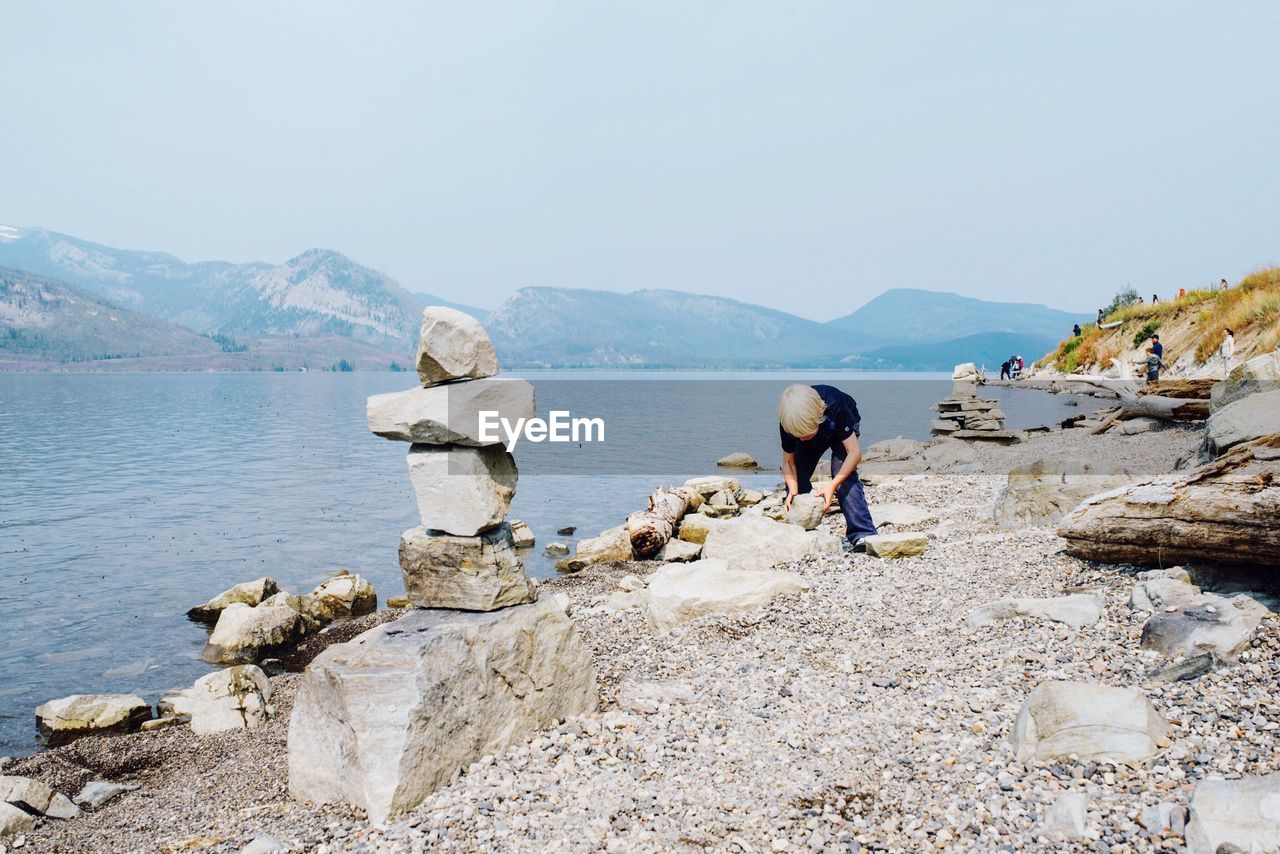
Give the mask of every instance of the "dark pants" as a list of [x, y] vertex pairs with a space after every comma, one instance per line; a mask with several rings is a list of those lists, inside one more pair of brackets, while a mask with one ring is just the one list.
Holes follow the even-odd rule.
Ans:
[[[846, 537], [852, 543], [877, 532], [866, 502], [862, 484], [856, 470], [837, 489], [835, 495], [846, 521]], [[802, 495], [811, 491], [811, 478], [825, 450], [810, 452], [801, 447], [795, 455], [798, 492]], [[831, 473], [833, 477], [845, 463], [845, 457], [832, 450]]]

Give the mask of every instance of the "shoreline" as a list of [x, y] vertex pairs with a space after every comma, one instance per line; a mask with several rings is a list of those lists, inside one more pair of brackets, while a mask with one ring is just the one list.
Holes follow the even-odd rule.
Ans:
[[[1248, 738], [1221, 739], [1199, 721], [1246, 700], [1265, 720], [1259, 736], [1280, 725], [1270, 672], [1248, 663], [1191, 683], [1151, 684], [1151, 655], [1136, 649], [1140, 620], [1126, 605], [1132, 574], [1061, 555], [1061, 541], [1045, 526], [1002, 532], [988, 516], [1003, 477], [962, 471], [895, 478], [867, 488], [871, 502], [907, 501], [929, 511], [932, 521], [906, 527], [931, 533], [925, 557], [890, 562], [851, 553], [788, 565], [812, 586], [744, 616], [704, 618], [663, 637], [652, 636], [641, 613], [601, 607], [623, 575], [647, 575], [662, 564], [637, 561], [596, 566], [541, 583], [542, 596], [566, 592], [601, 679], [598, 711], [478, 763], [410, 813], [374, 829], [353, 809], [296, 804], [287, 797], [283, 752], [296, 673], [272, 678], [277, 715], [260, 728], [201, 737], [184, 727], [113, 738], [88, 738], [8, 764], [3, 773], [35, 776], [66, 792], [90, 777], [140, 782], [143, 787], [71, 822], [47, 822], [26, 840], [32, 850], [138, 850], [160, 846], [237, 850], [262, 833], [307, 850], [419, 850], [430, 846], [534, 850], [571, 838], [583, 846], [688, 848], [739, 840], [749, 849], [794, 850], [847, 842], [907, 847], [952, 842], [987, 846], [1033, 844], [1034, 819], [1060, 790], [1081, 790], [1091, 799], [1090, 825], [1099, 840], [1116, 846], [1144, 834], [1127, 813], [1161, 799], [1185, 803], [1188, 783], [1210, 770], [1252, 774], [1274, 769], [1280, 760]], [[1139, 685], [1162, 710], [1203, 709], [1191, 716], [1182, 711], [1166, 772], [1014, 762], [1007, 738], [1018, 703], [1041, 680], [1060, 677]], [[1088, 629], [1013, 619], [973, 634], [963, 629], [964, 612], [1003, 595], [1052, 595], [1079, 588], [1096, 589], [1106, 602], [1106, 621]], [[1137, 459], [1169, 468], [1199, 440], [1193, 431], [1173, 428], [1146, 435], [1088, 437], [1096, 459]], [[1059, 432], [1003, 448], [978, 447], [983, 463], [1001, 468], [1034, 454], [1078, 452]], [[617, 707], [618, 685], [635, 678], [672, 687], [673, 698], [645, 714]], [[1277, 620], [1269, 617], [1254, 643], [1263, 651], [1280, 647]], [[339, 625], [344, 635], [400, 615], [386, 610]]]

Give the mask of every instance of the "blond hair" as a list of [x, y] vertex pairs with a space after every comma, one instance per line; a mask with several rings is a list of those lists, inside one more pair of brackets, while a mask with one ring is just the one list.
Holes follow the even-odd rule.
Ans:
[[787, 387], [780, 396], [777, 410], [780, 424], [786, 432], [798, 438], [808, 437], [817, 432], [825, 413], [825, 404], [818, 392], [810, 386], [799, 384], [794, 384]]

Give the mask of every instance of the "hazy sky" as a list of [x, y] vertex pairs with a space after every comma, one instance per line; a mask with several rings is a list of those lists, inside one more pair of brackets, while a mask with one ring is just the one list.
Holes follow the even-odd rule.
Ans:
[[668, 288], [727, 295], [823, 320], [846, 313], [889, 286], [912, 286], [1091, 311], [1124, 284], [1163, 294], [1280, 261], [1280, 4], [1272, 2], [952, 2], [926, 3], [564, 2], [110, 2], [0, 4], [0, 224], [38, 225], [120, 247], [167, 250], [184, 258], [281, 261], [315, 245], [337, 249], [408, 286], [491, 308], [521, 285], [551, 285], [608, 289]]

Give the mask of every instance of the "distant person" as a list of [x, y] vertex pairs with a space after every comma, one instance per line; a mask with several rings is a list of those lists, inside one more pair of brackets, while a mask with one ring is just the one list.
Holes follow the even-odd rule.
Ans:
[[1186, 290], [1184, 286], [1183, 288], [1179, 288], [1178, 300], [1182, 300], [1186, 295]]
[[861, 459], [859, 441], [860, 415], [854, 398], [833, 386], [792, 384], [783, 391], [777, 406], [782, 454], [782, 471], [787, 490], [784, 507], [789, 510], [794, 496], [811, 492], [811, 477], [823, 455], [830, 449], [832, 480], [820, 486], [815, 494], [824, 499], [824, 511], [837, 499], [846, 522], [846, 537], [857, 552], [866, 549], [861, 540], [877, 533], [856, 469]]
[[1102, 317], [1102, 309], [1098, 309], [1098, 325], [1101, 326], [1103, 318]]
[[1014, 369], [1015, 373], [1015, 377], [1020, 377], [1024, 370], [1025, 364], [1023, 359], [1019, 354], [1015, 359]]
[[1220, 290], [1228, 290], [1228, 283], [1226, 279], [1222, 278], [1220, 282]]
[[1164, 349], [1159, 337], [1158, 333], [1151, 336], [1151, 349], [1157, 356], [1162, 358]]
[[1153, 306], [1159, 303], [1159, 299], [1157, 294], [1153, 294], [1152, 302], [1151, 303]]
[[1145, 305], [1145, 303], [1144, 298], [1140, 297], [1139, 297], [1137, 301], [1138, 306], [1139, 305]]
[[1079, 337], [1083, 334], [1080, 326], [1077, 322], [1073, 327], [1073, 337]]
[[1222, 361], [1224, 376], [1229, 376], [1231, 370], [1234, 351], [1234, 341], [1233, 332], [1229, 327], [1224, 329], [1224, 335], [1219, 350]]
[[1001, 370], [1000, 379], [1005, 380], [1011, 378], [1012, 363], [1011, 360], [1005, 360], [1001, 365]]

